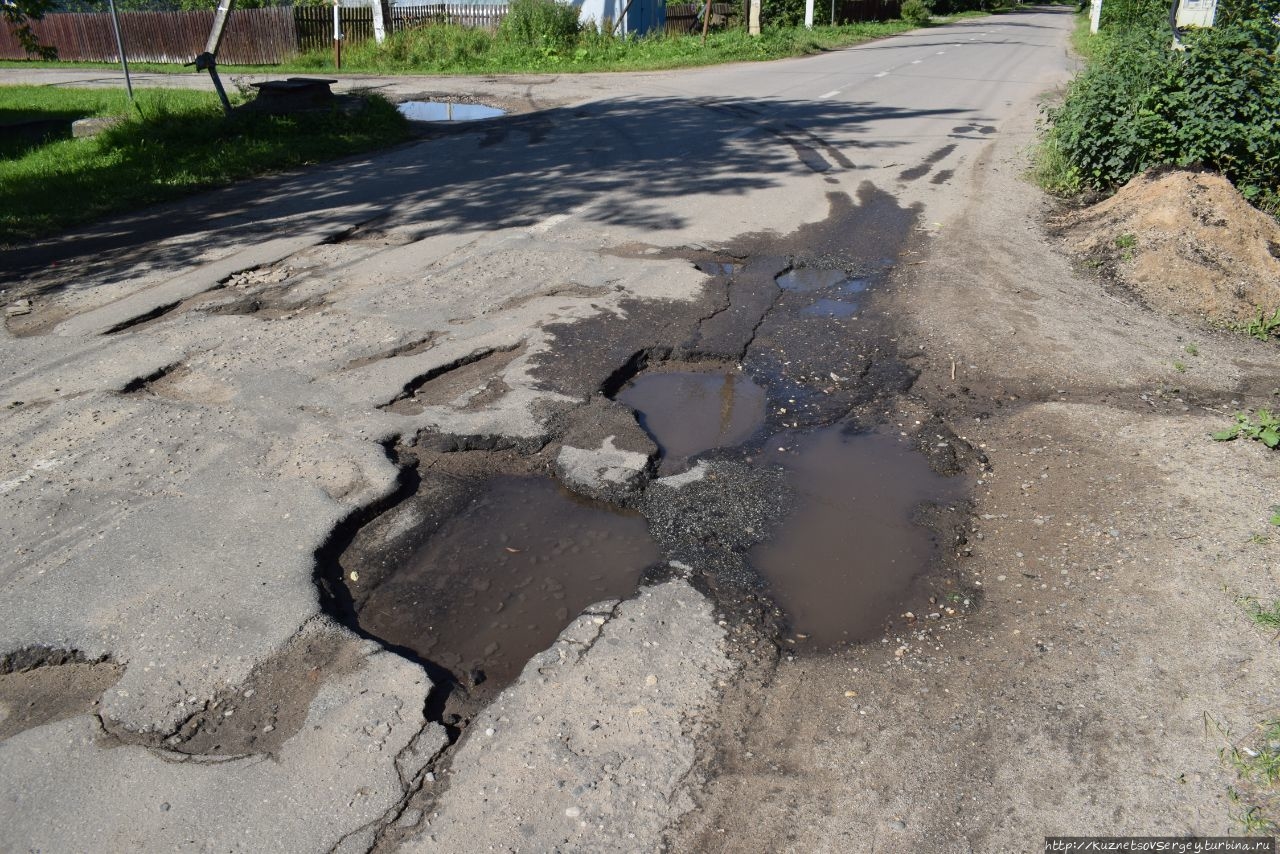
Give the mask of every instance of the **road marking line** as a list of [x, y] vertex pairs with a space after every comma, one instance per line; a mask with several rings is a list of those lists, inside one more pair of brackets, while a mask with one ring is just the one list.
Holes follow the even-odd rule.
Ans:
[[827, 99], [835, 96], [840, 94], [840, 90], [833, 90], [819, 96], [819, 99]]
[[874, 75], [875, 78], [880, 78], [888, 75], [890, 73], [887, 71], [883, 71]]
[[528, 232], [539, 234], [545, 233], [557, 225], [570, 219], [570, 214], [566, 213], [561, 213], [550, 216], [528, 228]]
[[943, 55], [947, 52], [944, 50], [942, 51], [938, 51], [934, 54], [937, 55]]
[[923, 60], [915, 60], [910, 63], [912, 64], [921, 64]]

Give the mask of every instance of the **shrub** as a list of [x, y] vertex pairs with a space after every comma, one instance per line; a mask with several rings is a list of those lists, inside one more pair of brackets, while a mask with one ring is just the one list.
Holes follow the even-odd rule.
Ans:
[[514, 0], [510, 3], [508, 13], [499, 27], [499, 39], [521, 48], [561, 50], [573, 45], [582, 29], [577, 8], [554, 0]]
[[1108, 191], [1155, 165], [1204, 166], [1224, 173], [1251, 202], [1274, 213], [1280, 206], [1280, 59], [1274, 49], [1280, 34], [1280, 26], [1268, 19], [1254, 18], [1185, 35], [1183, 52], [1172, 48], [1169, 32], [1158, 25], [1135, 25], [1099, 36], [1088, 68], [1073, 81], [1061, 106], [1046, 112], [1050, 126], [1045, 145], [1060, 159], [1057, 184]]
[[905, 21], [916, 26], [922, 26], [930, 22], [931, 16], [931, 4], [926, 0], [904, 0], [901, 6], [901, 18]]

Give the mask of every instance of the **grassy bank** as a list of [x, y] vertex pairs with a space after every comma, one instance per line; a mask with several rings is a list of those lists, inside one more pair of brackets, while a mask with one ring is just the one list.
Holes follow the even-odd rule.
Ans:
[[124, 116], [122, 122], [94, 138], [80, 139], [16, 140], [0, 141], [0, 243], [10, 244], [46, 235], [69, 226], [264, 173], [315, 163], [397, 142], [408, 137], [408, 126], [392, 105], [380, 98], [371, 98], [359, 112], [350, 115], [337, 111], [282, 117], [243, 113], [226, 120], [213, 93], [200, 91], [144, 90], [133, 108], [122, 91], [0, 85], [0, 125], [38, 118], [69, 119], [87, 116]]

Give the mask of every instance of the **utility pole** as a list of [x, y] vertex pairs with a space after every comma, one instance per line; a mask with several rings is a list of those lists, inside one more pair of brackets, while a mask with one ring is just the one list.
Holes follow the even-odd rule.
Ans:
[[749, 0], [748, 29], [749, 35], [755, 36], [759, 36], [761, 32], [760, 20], [761, 14], [761, 0]]
[[120, 21], [114, 0], [109, 0], [110, 12], [113, 24], [114, 32], [124, 76], [128, 95], [130, 101], [135, 100], [121, 30]]

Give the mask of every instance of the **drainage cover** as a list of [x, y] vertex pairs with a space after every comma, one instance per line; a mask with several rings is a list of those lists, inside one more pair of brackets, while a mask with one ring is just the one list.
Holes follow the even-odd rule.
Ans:
[[359, 627], [392, 646], [405, 647], [427, 660], [474, 679], [480, 670], [490, 691], [511, 683], [532, 656], [553, 644], [558, 634], [590, 604], [633, 595], [643, 571], [660, 558], [642, 517], [615, 511], [572, 495], [547, 478], [500, 476], [487, 480], [477, 498], [445, 524], [401, 567], [376, 589], [359, 611]]
[[878, 434], [848, 435], [838, 426], [805, 433], [782, 433], [768, 440], [766, 460], [783, 466], [798, 501], [774, 538], [752, 550], [751, 561], [766, 579], [776, 600], [788, 614], [794, 631], [808, 636], [808, 644], [825, 648], [842, 642], [864, 640], [880, 632], [886, 619], [895, 618], [914, 585], [937, 554], [937, 546], [929, 530], [913, 521], [917, 508], [925, 502], [943, 503], [960, 495], [961, 484], [933, 473], [923, 456], [904, 442]]
[[427, 101], [407, 101], [398, 105], [399, 112], [411, 121], [434, 122], [469, 121], [492, 118], [504, 115], [506, 111], [485, 105]]

